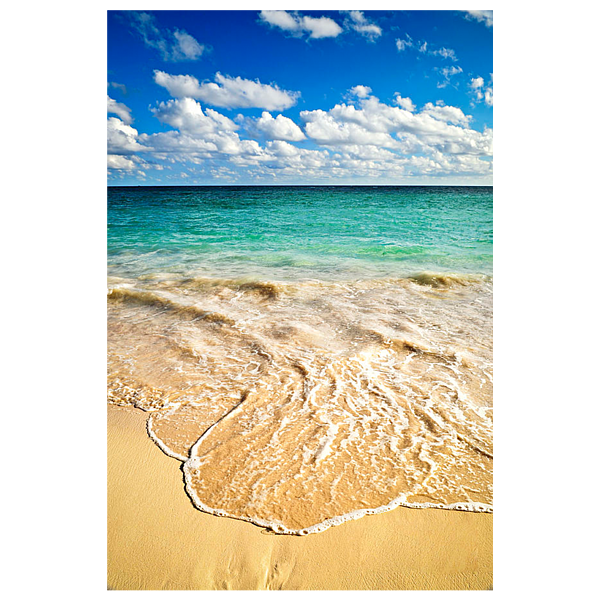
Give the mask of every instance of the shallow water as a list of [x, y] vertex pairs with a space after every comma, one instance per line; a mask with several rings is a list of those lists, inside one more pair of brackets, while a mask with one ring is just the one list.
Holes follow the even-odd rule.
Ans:
[[148, 433], [166, 453], [183, 461], [187, 492], [201, 510], [245, 519], [283, 533], [311, 533], [353, 518], [399, 505], [492, 511], [492, 347], [491, 190], [412, 188], [292, 188], [144, 189], [109, 191], [108, 400], [149, 410]]

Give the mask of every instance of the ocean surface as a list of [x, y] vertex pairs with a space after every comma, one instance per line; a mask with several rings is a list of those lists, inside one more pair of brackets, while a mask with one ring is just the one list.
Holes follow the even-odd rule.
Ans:
[[493, 193], [490, 187], [137, 187], [108, 188], [108, 402], [133, 405], [149, 412], [148, 434], [169, 455], [183, 462], [186, 491], [197, 507], [206, 512], [247, 520], [280, 533], [310, 534], [354, 518], [403, 506], [492, 512], [492, 343]]

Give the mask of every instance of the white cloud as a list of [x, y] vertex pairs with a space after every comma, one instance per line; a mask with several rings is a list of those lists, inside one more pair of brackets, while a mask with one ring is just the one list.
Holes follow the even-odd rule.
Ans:
[[146, 152], [150, 149], [138, 143], [139, 136], [137, 130], [115, 117], [110, 117], [107, 121], [107, 167], [109, 171], [109, 175], [117, 173], [134, 173], [140, 176], [145, 176], [144, 171], [152, 167], [148, 163], [135, 153], [142, 151]]
[[[367, 127], [361, 122], [353, 121], [349, 113], [356, 112], [359, 121], [361, 121], [362, 111], [357, 111], [353, 106], [337, 105], [331, 111], [327, 112], [321, 110], [309, 111], [303, 111], [299, 114], [305, 122], [305, 130], [307, 135], [318, 144], [335, 146], [348, 144], [359, 145], [372, 145], [386, 147], [399, 147], [399, 143], [392, 138], [390, 134], [384, 131], [377, 131]], [[338, 108], [337, 114], [331, 114]]]
[[303, 28], [300, 19], [284, 10], [262, 10], [259, 16], [262, 21], [274, 27], [279, 27], [285, 31], [296, 32], [301, 32]]
[[157, 50], [164, 61], [175, 62], [189, 60], [198, 60], [207, 49], [188, 33], [182, 30], [159, 29], [155, 16], [144, 12], [126, 11], [126, 16], [132, 29], [139, 34], [147, 46]]
[[327, 112], [321, 110], [300, 112], [300, 116], [306, 123], [305, 128], [306, 134], [318, 144], [330, 146], [356, 145], [360, 146], [371, 145], [407, 153], [418, 153], [471, 154], [482, 156], [491, 156], [491, 130], [487, 130], [482, 133], [467, 128], [471, 117], [464, 114], [459, 108], [428, 103], [421, 112], [417, 113], [381, 103], [377, 98], [371, 96], [363, 100], [360, 108], [345, 104], [337, 105]]
[[458, 59], [454, 50], [443, 47], [436, 49], [432, 49], [427, 41], [420, 41], [415, 43], [411, 37], [406, 33], [406, 39], [397, 38], [395, 41], [397, 49], [400, 53], [410, 48], [415, 48], [419, 53], [431, 56], [439, 56], [445, 59], [449, 59], [456, 62]]
[[359, 98], [364, 98], [371, 94], [372, 90], [370, 87], [361, 85], [356, 85], [358, 86], [355, 86], [349, 90], [350, 94], [357, 96]]
[[347, 11], [339, 11], [347, 15], [341, 27], [334, 19], [325, 16], [317, 17], [307, 16], [295, 11], [291, 12], [282, 10], [262, 10], [259, 15], [260, 21], [272, 27], [281, 29], [295, 37], [302, 37], [306, 35], [308, 39], [334, 38], [346, 31], [353, 31], [365, 37], [370, 41], [375, 41], [375, 39], [382, 35], [382, 29], [375, 23], [367, 19], [362, 11], [355, 10]]
[[310, 32], [309, 37], [317, 39], [321, 38], [336, 37], [344, 30], [333, 20], [327, 17], [322, 17], [316, 18], [305, 16], [302, 19], [302, 25], [304, 29]]
[[483, 22], [487, 27], [493, 27], [493, 10], [467, 10], [465, 17], [470, 20], [475, 20], [479, 22]]
[[177, 44], [174, 49], [175, 56], [181, 56], [181, 60], [187, 59], [190, 60], [196, 60], [203, 54], [205, 47], [197, 42], [197, 40], [184, 31], [176, 30], [173, 34], [177, 41]]
[[452, 77], [462, 72], [462, 67], [451, 66], [450, 67], [446, 67], [439, 69], [435, 69], [440, 72], [442, 76], [442, 80], [438, 82], [437, 87], [439, 88], [443, 88], [450, 84]]
[[308, 33], [308, 37], [314, 39], [336, 37], [344, 31], [333, 19], [324, 16], [317, 18], [302, 15], [298, 13], [290, 13], [286, 11], [278, 10], [262, 10], [259, 16], [262, 21], [272, 27], [277, 27], [283, 30], [299, 36]]
[[483, 77], [475, 77], [477, 78], [472, 78], [470, 83], [468, 87], [469, 87], [474, 97], [475, 101], [481, 101], [484, 96], [482, 90], [484, 83]]
[[280, 114], [275, 118], [268, 112], [264, 111], [262, 115], [256, 122], [256, 127], [265, 134], [266, 137], [272, 140], [291, 141], [300, 141], [306, 139], [306, 137], [298, 125], [288, 118]]
[[156, 83], [167, 89], [172, 96], [180, 98], [184, 97], [197, 98], [211, 105], [227, 108], [260, 108], [277, 111], [283, 110], [296, 104], [300, 93], [281, 90], [277, 85], [268, 85], [238, 77], [234, 78], [217, 73], [215, 77], [215, 82], [203, 82], [201, 85], [195, 77], [187, 75], [172, 75], [156, 70], [153, 75]]
[[[108, 119], [108, 165], [113, 177], [138, 176], [151, 169], [170, 168], [179, 165], [197, 177], [226, 176], [231, 181], [240, 176], [247, 181], [278, 181], [295, 183], [306, 180], [324, 182], [379, 181], [383, 182], [435, 180], [448, 181], [448, 177], [462, 177], [461, 181], [490, 182], [492, 171], [492, 130], [477, 131], [470, 128], [471, 117], [457, 107], [429, 102], [418, 112], [412, 100], [396, 93], [392, 104], [382, 103], [367, 86], [355, 86], [351, 103], [339, 103], [329, 110], [309, 110], [300, 112], [305, 131], [289, 118], [264, 111], [259, 118], [239, 117], [233, 120], [189, 97], [171, 99], [154, 106], [154, 116], [173, 129], [151, 134], [141, 133], [115, 116]], [[307, 138], [321, 147], [314, 149], [300, 147], [295, 144]], [[262, 132], [266, 138], [246, 139], [255, 132]], [[142, 151], [152, 159], [147, 162], [138, 156]]]
[[394, 102], [407, 111], [414, 112], [417, 108], [409, 97], [403, 98], [397, 91], [394, 96]]
[[490, 74], [490, 81], [487, 87], [484, 88], [485, 83], [483, 78], [481, 77], [472, 78], [469, 86], [473, 99], [472, 105], [478, 102], [484, 101], [489, 106], [493, 106], [493, 74]]
[[408, 48], [413, 46], [413, 43], [411, 38], [407, 34], [407, 39], [405, 40], [400, 39], [396, 39], [396, 45], [399, 52], [401, 52], [407, 49]]
[[458, 59], [457, 58], [454, 50], [443, 47], [442, 48], [435, 50], [430, 51], [431, 56], [432, 55], [437, 55], [442, 57], [443, 58], [447, 58], [453, 61], [457, 61]]
[[137, 142], [138, 131], [129, 125], [125, 124], [121, 119], [114, 117], [110, 117], [107, 121], [107, 145], [109, 154], [129, 154], [138, 151], [146, 149]]
[[382, 31], [380, 27], [374, 23], [367, 20], [362, 11], [353, 10], [348, 12], [349, 18], [345, 20], [345, 25], [369, 39], [369, 41], [373, 41], [381, 35]]
[[421, 114], [426, 114], [438, 120], [450, 123], [467, 126], [472, 117], [469, 115], [465, 115], [461, 109], [456, 107], [441, 105], [433, 105], [430, 101], [422, 109]]
[[134, 155], [130, 156], [126, 156], [115, 154], [107, 154], [107, 168], [111, 170], [122, 171], [134, 171], [140, 169], [145, 169], [150, 168], [148, 164], [137, 156]]
[[159, 120], [178, 130], [178, 133], [172, 132], [163, 132], [147, 136], [139, 136], [145, 144], [161, 151], [185, 151], [205, 153], [215, 152], [229, 155], [250, 154], [255, 156], [263, 152], [255, 140], [242, 140], [236, 131], [240, 128], [238, 124], [213, 109], [207, 108], [203, 110], [200, 104], [191, 98], [181, 98], [161, 103], [151, 111]]
[[116, 114], [126, 125], [130, 125], [133, 120], [131, 116], [131, 109], [124, 104], [117, 102], [109, 96], [107, 96], [107, 112], [112, 114]]
[[199, 80], [194, 77], [189, 75], [171, 75], [159, 70], [154, 70], [154, 82], [167, 89], [171, 96], [178, 98], [185, 97], [195, 97], [200, 88]]
[[152, 109], [153, 114], [162, 122], [190, 135], [205, 136], [212, 134], [217, 134], [236, 131], [239, 127], [235, 122], [214, 110], [208, 108], [204, 111], [199, 103], [188, 97], [162, 102]]

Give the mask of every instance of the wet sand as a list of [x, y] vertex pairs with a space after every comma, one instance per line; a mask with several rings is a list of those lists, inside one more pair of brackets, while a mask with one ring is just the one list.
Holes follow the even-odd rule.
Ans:
[[273, 589], [296, 590], [484, 590], [492, 588], [492, 515], [448, 510], [402, 508], [348, 522], [320, 533], [304, 536], [273, 535], [247, 522], [205, 514], [195, 508], [185, 492], [180, 462], [165, 455], [148, 437], [145, 427], [147, 413], [137, 409], [108, 405], [108, 587], [117, 590], [222, 590], [260, 590]]

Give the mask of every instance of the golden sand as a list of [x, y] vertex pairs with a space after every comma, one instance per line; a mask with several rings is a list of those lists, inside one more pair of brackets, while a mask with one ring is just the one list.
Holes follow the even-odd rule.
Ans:
[[313, 535], [297, 536], [266, 534], [262, 529], [247, 522], [205, 514], [195, 508], [185, 492], [181, 462], [165, 455], [148, 437], [145, 427], [147, 414], [136, 408], [108, 406], [108, 587], [117, 590], [195, 589], [200, 590], [262, 590], [273, 589], [296, 590], [418, 590], [425, 589], [483, 590], [492, 588], [492, 515], [448, 510], [398, 508], [389, 512], [361, 518]]

